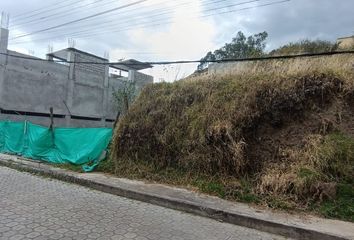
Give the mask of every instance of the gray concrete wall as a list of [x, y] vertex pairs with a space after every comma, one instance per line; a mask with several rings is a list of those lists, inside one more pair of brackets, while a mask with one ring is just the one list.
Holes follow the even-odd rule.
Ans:
[[[3, 62], [0, 55], [0, 108], [4, 110], [0, 115], [0, 120], [31, 121], [36, 124], [49, 125], [50, 123], [48, 116], [33, 116], [33, 114], [49, 114], [50, 107], [54, 107], [54, 113], [61, 116], [54, 119], [56, 126], [67, 127], [110, 127], [114, 124], [111, 122], [116, 118], [117, 112], [112, 95], [114, 89], [118, 89], [127, 78], [112, 78], [108, 77], [109, 73], [108, 67], [104, 65], [86, 64], [70, 64], [66, 65], [52, 62], [40, 61], [35, 61], [31, 59], [26, 59], [7, 57]], [[68, 60], [84, 62], [103, 61], [92, 56], [74, 52], [73, 54], [69, 53]], [[140, 88], [147, 83], [152, 83], [154, 79], [150, 76], [135, 71], [134, 77], [137, 77], [137, 84]], [[30, 56], [11, 51], [6, 51], [11, 55], [26, 57]], [[30, 113], [30, 116], [20, 115]], [[14, 112], [20, 112], [20, 114], [14, 114]]]
[[115, 119], [117, 115], [117, 110], [116, 112], [117, 107], [113, 96], [113, 92], [117, 90], [123, 85], [123, 81], [128, 81], [128, 78], [120, 77], [122, 78], [111, 78], [110, 76], [109, 80], [108, 93], [107, 105], [106, 109], [107, 115], [107, 119]]
[[354, 49], [354, 36], [350, 36], [352, 37], [339, 38], [337, 41], [337, 42], [339, 49], [343, 50]]
[[129, 73], [129, 77], [110, 77], [109, 80], [109, 84], [108, 91], [109, 93], [108, 98], [108, 102], [106, 112], [108, 113], [107, 118], [108, 119], [115, 119], [117, 114], [117, 112], [113, 109], [116, 109], [116, 104], [112, 93], [122, 87], [126, 81], [134, 81], [135, 83], [136, 88], [137, 92], [140, 92], [144, 86], [148, 84], [152, 84], [153, 82], [153, 77], [136, 71], [130, 71]]
[[144, 86], [148, 84], [152, 84], [153, 82], [153, 77], [149, 75], [139, 72], [135, 72], [134, 79], [134, 80], [136, 83], [136, 85], [139, 90], [143, 88]]
[[[29, 121], [35, 124], [41, 125], [44, 126], [50, 126], [50, 118], [46, 117], [34, 116], [30, 116], [15, 114], [6, 114], [2, 113], [4, 114], [0, 114], [0, 120], [3, 121], [9, 120], [10, 121]], [[65, 127], [66, 125], [65, 126], [66, 123], [65, 118], [54, 118], [54, 122], [55, 126], [60, 126]]]
[[[63, 102], [65, 99], [67, 88], [66, 84], [67, 82], [68, 70], [67, 66], [50, 62], [40, 62], [31, 60], [9, 57], [8, 57], [6, 66], [5, 66], [3, 79], [0, 91], [0, 106], [4, 109], [41, 113], [49, 113], [49, 108], [53, 107], [56, 113], [65, 115], [67, 111]], [[8, 51], [9, 55], [26, 56], [12, 51]]]
[[[11, 121], [29, 121], [35, 124], [37, 124], [43, 126], [47, 126], [49, 127], [51, 122], [49, 117], [31, 116], [22, 115], [10, 114], [0, 114], [0, 120], [4, 121], [8, 120]], [[90, 128], [102, 127], [101, 125], [101, 121], [86, 120], [72, 119], [70, 121], [70, 126], [68, 127]], [[65, 118], [61, 118], [55, 117], [54, 120], [54, 125], [57, 127], [67, 127], [66, 123], [67, 123]], [[107, 122], [105, 127], [112, 127], [114, 123]]]
[[348, 53], [346, 54], [342, 54], [327, 56], [301, 57], [280, 60], [278, 59], [266, 60], [222, 63], [217, 63], [209, 65], [208, 74], [213, 75], [213, 74], [222, 75], [266, 74], [295, 74], [303, 72], [307, 72], [319, 70], [342, 71], [354, 71], [354, 53]]
[[74, 83], [74, 92], [73, 103], [71, 107], [71, 111], [72, 115], [87, 117], [91, 117], [100, 118], [103, 116], [104, 112], [102, 108], [103, 96], [103, 87], [94, 86], [86, 84], [80, 83]]

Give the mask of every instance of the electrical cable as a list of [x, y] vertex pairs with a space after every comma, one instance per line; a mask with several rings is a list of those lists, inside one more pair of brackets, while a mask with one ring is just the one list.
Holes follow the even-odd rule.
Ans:
[[[40, 15], [40, 14], [48, 12], [48, 11], [57, 10], [61, 8], [64, 8], [68, 6], [72, 6], [74, 4], [79, 3], [84, 1], [72, 0], [64, 0], [62, 1], [61, 1], [57, 4], [54, 5], [57, 7], [53, 8], [51, 8], [49, 7], [53, 7], [53, 4], [40, 8], [36, 10], [30, 11], [30, 12], [17, 15], [13, 16], [14, 20], [13, 22], [19, 21], [23, 19], [26, 19], [31, 18], [34, 16]], [[63, 3], [68, 2], [72, 2], [70, 1], [74, 1], [74, 3], [72, 3], [62, 6], [60, 6]], [[35, 13], [29, 16], [24, 16], [31, 13]], [[42, 12], [37, 13], [34, 12], [40, 11]], [[48, 7], [50, 8], [48, 9], [47, 9]], [[41, 11], [42, 9], [43, 11]], [[58, 6], [59, 5], [59, 8]]]
[[114, 62], [103, 62], [81, 61], [71, 61], [59, 60], [57, 61], [44, 59], [33, 57], [29, 57], [16, 55], [5, 53], [0, 53], [0, 55], [4, 55], [4, 56], [16, 58], [36, 61], [57, 63], [80, 64], [105, 65], [113, 65], [111, 66], [118, 65], [130, 66], [143, 65], [163, 65], [180, 64], [203, 63], [215, 63], [234, 62], [257, 61], [261, 61], [279, 59], [290, 59], [302, 57], [306, 57], [329, 56], [345, 54], [354, 54], [354, 50], [349, 50], [345, 51], [322, 52], [318, 53], [307, 53], [290, 55], [270, 56], [261, 57], [239, 58], [234, 58], [215, 60], [188, 60], [168, 61], [164, 61], [142, 62], [136, 63]]
[[[179, 3], [179, 4], [168, 7], [156, 9], [151, 11], [152, 12], [157, 11], [155, 12], [159, 12], [158, 14], [147, 16], [142, 16], [142, 13], [140, 13], [136, 14], [138, 18], [150, 18], [154, 17], [171, 13], [175, 11], [178, 7], [189, 5], [194, 3], [189, 1], [187, 2]], [[122, 18], [127, 19], [129, 20], [125, 20], [125, 22], [129, 22], [133, 21], [136, 16], [126, 16], [126, 13], [142, 9], [139, 7], [140, 8], [129, 9], [125, 11], [121, 17]], [[202, 3], [203, 1], [208, 2], [204, 5], [219, 3], [220, 2], [229, 1], [227, 0], [201, 0]], [[96, 28], [101, 25], [105, 25], [108, 23], [112, 23], [116, 21], [114, 20], [108, 20], [110, 21], [99, 22], [95, 22], [94, 24]], [[89, 24], [77, 26], [73, 27], [76, 29], [79, 27], [81, 29], [85, 27], [93, 28], [92, 27], [93, 23], [89, 23]], [[55, 32], [59, 32], [61, 30], [55, 29], [54, 30], [50, 30], [45, 32], [51, 32], [51, 33]], [[161, 4], [153, 4], [158, 6]], [[261, 0], [253, 0], [256, 1], [263, 1]], [[12, 37], [14, 37], [21, 36], [19, 35], [15, 36]], [[92, 20], [94, 19], [90, 19], [88, 21]]]
[[[143, 28], [156, 26], [163, 25], [168, 23], [172, 23], [175, 21], [169, 21], [161, 23], [158, 23], [165, 19], [158, 19], [154, 21], [148, 21], [140, 23], [139, 22], [140, 26], [135, 23], [130, 25], [126, 26], [126, 28], [120, 29], [116, 31], [112, 31], [115, 29], [110, 30], [110, 31], [102, 29], [101, 29], [97, 32], [88, 31], [84, 31], [74, 32], [67, 34], [59, 36], [60, 37], [68, 35], [70, 35], [70, 37], [75, 37], [86, 38], [92, 36], [96, 36], [99, 34], [103, 34], [107, 33], [107, 34], [120, 32], [129, 30], [134, 29], [138, 27]], [[273, 5], [288, 2], [292, 0], [281, 0], [283, 1], [278, 1], [272, 2], [265, 4], [237, 9], [230, 10], [222, 12], [214, 13], [201, 16], [199, 18], [203, 18], [221, 14], [225, 14], [238, 11], [242, 11], [257, 8]], [[15, 42], [10, 44], [14, 44], [13, 45], [26, 43], [27, 42], [33, 42], [31, 41], [22, 41], [20, 42]], [[36, 41], [39, 41], [53, 39], [53, 37], [49, 37], [51, 38], [43, 38]], [[251, 1], [239, 3], [239, 5], [251, 2], [254, 2], [255, 0]], [[218, 10], [218, 8], [213, 8], [215, 9], [210, 9], [213, 11]], [[141, 27], [141, 24], [146, 24], [144, 23], [149, 23], [146, 25], [142, 25]], [[225, 7], [220, 7], [220, 9], [224, 8]], [[152, 23], [156, 23], [158, 24], [150, 24]], [[58, 36], [54, 37], [58, 39]], [[89, 33], [90, 34], [85, 34], [85, 33]]]
[[103, 15], [107, 13], [119, 10], [135, 5], [148, 1], [149, 0], [140, 0], [138, 1], [120, 6], [106, 11], [101, 12], [91, 15], [78, 19], [64, 23], [58, 25], [43, 29], [35, 31], [30, 33], [24, 34], [20, 36], [10, 39], [11, 40], [20, 38], [43, 32], [53, 29], [59, 28], [64, 26], [68, 25], [88, 19]]
[[[56, 19], [71, 15], [76, 12], [78, 12], [82, 11], [82, 9], [78, 10], [77, 8], [74, 8], [60, 12], [48, 15], [43, 16], [39, 18], [28, 21], [27, 21], [24, 23], [15, 24], [10, 27], [15, 28], [18, 26], [24, 26], [30, 24], [31, 24], [31, 26], [44, 22], [47, 22]], [[93, 5], [106, 0], [97, 0], [94, 2], [92, 2], [82, 6], [79, 7], [81, 8], [86, 8], [91, 5]], [[116, 0], [112, 0], [114, 1], [107, 2], [101, 5], [95, 6], [93, 7], [95, 8], [100, 7], [116, 2]]]

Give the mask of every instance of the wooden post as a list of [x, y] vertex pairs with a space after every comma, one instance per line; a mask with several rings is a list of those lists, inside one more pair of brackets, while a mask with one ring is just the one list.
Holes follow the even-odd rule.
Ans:
[[118, 112], [113, 126], [113, 129], [115, 129], [119, 121], [120, 116], [120, 112]]
[[54, 113], [53, 107], [50, 107], [50, 126], [49, 131], [50, 129], [52, 140], [52, 144], [54, 148], [55, 143], [54, 145], [54, 115], [53, 111]]
[[50, 125], [50, 129], [53, 129], [54, 122], [53, 117], [53, 107], [50, 107], [50, 121], [51, 121]]
[[124, 95], [124, 114], [125, 116], [128, 112], [129, 108], [129, 103], [128, 94], [130, 93], [125, 92]]

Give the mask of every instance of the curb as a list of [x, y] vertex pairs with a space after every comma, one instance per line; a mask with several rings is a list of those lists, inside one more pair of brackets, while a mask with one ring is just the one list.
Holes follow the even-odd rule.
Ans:
[[[274, 234], [296, 239], [307, 239], [336, 240], [353, 239], [352, 237], [340, 236], [307, 228], [293, 224], [288, 224], [255, 217], [240, 213], [229, 212], [215, 207], [205, 206], [199, 205], [193, 202], [183, 200], [154, 194], [147, 194], [142, 192], [116, 187], [110, 185], [97, 182], [80, 177], [78, 173], [73, 172], [53, 167], [43, 163], [34, 162], [27, 160], [0, 159], [0, 165], [22, 171], [36, 174], [57, 179], [63, 181], [76, 184], [103, 192], [152, 204], [172, 209], [186, 212], [228, 223], [250, 228]], [[15, 158], [10, 156], [9, 156], [9, 158]]]

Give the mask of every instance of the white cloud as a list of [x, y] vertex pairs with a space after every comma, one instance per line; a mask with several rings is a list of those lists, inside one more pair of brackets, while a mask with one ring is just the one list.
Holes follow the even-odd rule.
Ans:
[[[200, 59], [209, 51], [219, 48], [234, 37], [239, 30], [249, 35], [265, 31], [269, 33], [268, 50], [275, 48], [282, 44], [306, 38], [314, 39], [319, 38], [323, 39], [334, 40], [339, 37], [353, 34], [353, 26], [354, 16], [352, 12], [354, 5], [354, 0], [321, 0], [321, 5], [315, 0], [294, 0], [281, 4], [235, 12], [200, 19], [196, 18], [203, 10], [205, 14], [219, 13], [211, 9], [234, 4], [236, 0], [226, 0], [222, 2], [203, 0], [180, 0], [176, 1], [160, 0], [149, 0], [140, 5], [123, 11], [101, 16], [84, 22], [51, 32], [45, 32], [17, 40], [30, 43], [15, 45], [9, 47], [27, 54], [29, 49], [34, 51], [36, 56], [44, 57], [48, 44], [52, 44], [55, 50], [67, 47], [66, 38], [74, 37], [77, 43], [76, 48], [102, 56], [105, 51], [109, 51], [113, 62], [121, 58], [134, 58], [141, 61], [153, 61], [189, 59]], [[82, 17], [136, 0], [120, 0], [115, 2], [111, 0], [105, 0], [99, 4], [81, 8], [77, 5], [84, 5], [94, 0], [72, 1], [72, 5], [65, 8], [57, 8], [66, 4], [58, 0], [20, 0], [12, 1], [0, 0], [0, 8], [15, 17], [21, 13], [49, 6], [54, 9], [38, 16], [37, 18], [52, 14], [66, 14], [65, 17], [58, 17], [41, 21], [37, 24], [25, 23], [12, 33], [12, 35], [21, 35]], [[189, 74], [195, 70], [196, 64], [191, 65], [177, 65], [156, 67], [145, 72], [153, 74], [157, 82], [161, 77], [168, 81], [174, 80], [178, 72], [180, 77]], [[171, 22], [154, 27], [139, 27], [140, 23], [158, 22], [160, 18]], [[86, 38], [70, 35], [77, 31], [92, 31], [92, 36]], [[134, 30], [115, 32], [128, 26], [138, 26]], [[167, 14], [157, 17], [147, 17], [153, 14], [165, 12], [164, 8], [168, 9]], [[258, 4], [254, 3], [235, 7], [228, 10], [235, 10]], [[112, 3], [99, 8], [102, 3]], [[265, 3], [273, 0], [264, 0]]]
[[[167, 28], [147, 29], [136, 29], [129, 32], [130, 40], [132, 45], [136, 46], [144, 52], [148, 52], [152, 53], [149, 58], [156, 61], [156, 56], [161, 60], [169, 61], [174, 60], [194, 60], [199, 59], [208, 51], [215, 48], [214, 41], [217, 32], [214, 22], [210, 19], [204, 19], [196, 18], [202, 10], [201, 9], [200, 0], [197, 1], [193, 2], [189, 9], [192, 9], [192, 12], [182, 8], [177, 8], [171, 16], [171, 22]], [[193, 72], [196, 68], [195, 64], [188, 65], [156, 66], [152, 71], [157, 81], [163, 79], [166, 81], [173, 81], [177, 78], [180, 78]], [[128, 50], [116, 49], [112, 51], [111, 57], [116, 58], [120, 58], [117, 54], [124, 56], [131, 57]]]

